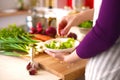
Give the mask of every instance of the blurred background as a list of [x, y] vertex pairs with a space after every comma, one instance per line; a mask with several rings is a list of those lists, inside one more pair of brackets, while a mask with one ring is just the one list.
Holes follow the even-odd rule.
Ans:
[[[48, 22], [44, 25], [48, 25], [49, 24], [57, 26], [56, 24], [58, 23], [60, 18], [62, 18], [62, 16], [78, 13], [81, 11], [88, 9], [93, 8], [93, 0], [0, 0], [0, 28], [8, 26], [10, 24], [14, 23], [18, 25], [27, 25], [28, 27], [27, 21], [28, 23], [31, 19], [34, 20], [31, 24], [35, 25], [37, 20], [35, 20], [36, 18], [34, 19], [33, 16], [37, 15], [38, 17], [42, 17], [46, 18]], [[54, 21], [56, 22], [48, 23], [52, 21]], [[31, 15], [31, 18], [30, 17]], [[40, 18], [39, 19], [40, 21]]]
[[93, 0], [0, 0], [0, 10], [11, 9], [16, 9], [20, 7], [20, 2], [23, 2], [24, 9], [25, 7], [27, 9], [33, 6], [46, 7], [50, 6], [50, 5], [56, 8], [64, 8], [66, 6], [72, 8], [72, 5], [76, 6], [74, 5], [78, 6], [82, 4], [84, 4], [79, 2], [85, 1], [85, 6], [87, 6], [91, 8], [93, 7]]

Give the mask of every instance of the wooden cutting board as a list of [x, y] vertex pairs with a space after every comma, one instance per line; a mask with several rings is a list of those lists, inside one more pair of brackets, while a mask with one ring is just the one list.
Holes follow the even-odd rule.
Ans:
[[40, 55], [35, 57], [34, 60], [39, 63], [40, 63], [41, 67], [46, 70], [52, 73], [61, 78], [61, 80], [74, 80], [79, 78], [83, 76], [85, 71], [85, 67], [88, 60], [82, 59], [84, 60], [81, 60], [75, 63], [71, 63], [70, 65], [70, 63], [66, 63], [50, 56], [45, 53], [41, 53]]

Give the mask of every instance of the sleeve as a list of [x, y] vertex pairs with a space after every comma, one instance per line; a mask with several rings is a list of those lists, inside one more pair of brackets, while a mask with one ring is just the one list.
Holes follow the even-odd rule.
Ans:
[[119, 6], [120, 8], [119, 2], [120, 4], [120, 0], [103, 0], [101, 6], [98, 18], [96, 21], [95, 25], [92, 29], [84, 38], [80, 43], [76, 49], [76, 53], [77, 53], [79, 57], [84, 58], [90, 58], [95, 56], [101, 53], [106, 50], [107, 50], [114, 45], [114, 44], [119, 37], [120, 33], [120, 10]]

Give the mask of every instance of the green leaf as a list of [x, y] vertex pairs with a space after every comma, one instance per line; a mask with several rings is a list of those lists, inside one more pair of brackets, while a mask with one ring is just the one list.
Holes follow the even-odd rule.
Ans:
[[31, 35], [32, 37], [32, 35], [26, 32], [25, 32], [21, 26], [17, 26], [16, 24], [11, 24], [13, 25], [10, 25], [7, 27], [0, 29], [0, 50], [8, 51], [12, 51], [10, 52], [15, 51], [20, 51], [28, 53], [29, 47], [28, 49], [29, 45], [30, 44], [34, 44], [38, 42], [36, 40], [32, 40]]
[[80, 28], [91, 28], [93, 24], [93, 22], [91, 21], [86, 21], [78, 25]]
[[0, 54], [8, 56], [12, 56], [19, 57], [23, 55], [15, 52], [10, 52], [4, 51], [6, 52], [0, 52]]
[[55, 41], [51, 41], [49, 44], [45, 44], [45, 45], [47, 48], [56, 49], [63, 49], [72, 48], [74, 45], [75, 40], [73, 38], [69, 38], [67, 41], [63, 42], [57, 41], [59, 42]]

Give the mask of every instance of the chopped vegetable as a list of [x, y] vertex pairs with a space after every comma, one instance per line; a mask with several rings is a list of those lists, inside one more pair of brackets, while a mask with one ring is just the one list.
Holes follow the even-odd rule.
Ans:
[[93, 21], [89, 21], [91, 20], [87, 21], [86, 21], [78, 25], [80, 28], [91, 28], [93, 24]]
[[63, 49], [72, 48], [74, 45], [75, 41], [76, 40], [72, 38], [68, 38], [68, 40], [63, 42], [61, 41], [56, 41], [54, 40], [49, 43], [50, 44], [46, 44], [44, 45], [48, 48], [55, 49]]

